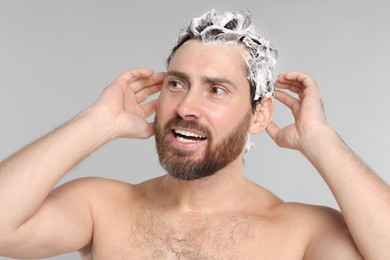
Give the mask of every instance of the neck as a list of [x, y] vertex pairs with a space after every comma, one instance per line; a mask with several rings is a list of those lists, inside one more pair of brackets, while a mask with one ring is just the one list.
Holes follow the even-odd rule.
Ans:
[[161, 186], [162, 192], [167, 199], [167, 204], [171, 207], [183, 211], [211, 212], [214, 211], [232, 208], [240, 205], [247, 194], [247, 187], [249, 182], [244, 175], [244, 167], [241, 155], [227, 166], [213, 175], [195, 180], [187, 181], [176, 179], [168, 174], [162, 179]]

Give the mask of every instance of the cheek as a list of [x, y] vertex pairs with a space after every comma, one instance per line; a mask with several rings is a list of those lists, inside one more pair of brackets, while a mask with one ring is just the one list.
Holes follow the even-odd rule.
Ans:
[[207, 121], [211, 123], [214, 127], [216, 132], [222, 133], [223, 132], [230, 129], [232, 125], [236, 123], [237, 118], [236, 113], [234, 113], [235, 110], [228, 106], [211, 106], [207, 111]]
[[246, 103], [235, 103], [237, 104], [224, 106], [219, 108], [215, 106], [211, 109], [209, 109], [208, 118], [209, 122], [212, 122], [217, 132], [223, 133], [224, 132], [228, 132], [232, 130], [238, 124], [236, 123], [242, 122], [243, 118], [251, 111], [250, 106]]
[[175, 110], [175, 103], [166, 91], [162, 91], [158, 99], [156, 109], [156, 116], [159, 118], [160, 122], [166, 120], [166, 118], [170, 118], [174, 112]]
[[166, 104], [168, 103], [167, 96], [165, 89], [163, 88], [161, 91], [157, 102], [156, 113], [159, 114], [163, 113], [165, 108], [170, 107]]
[[214, 120], [223, 121], [222, 123], [227, 122], [225, 123], [234, 122], [239, 118], [241, 118], [244, 113], [245, 115], [244, 110], [246, 112], [248, 107], [249, 110], [248, 104], [241, 101], [241, 98], [237, 98], [235, 97], [227, 101], [213, 102], [209, 102], [207, 111], [209, 116]]
[[180, 104], [184, 97], [184, 96], [179, 93], [172, 93], [163, 86], [162, 90], [161, 90], [157, 104], [157, 110], [162, 112], [165, 113], [167, 112], [172, 113]]

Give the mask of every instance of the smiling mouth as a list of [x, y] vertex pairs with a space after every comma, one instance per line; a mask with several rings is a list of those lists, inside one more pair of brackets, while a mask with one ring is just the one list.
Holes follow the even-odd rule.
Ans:
[[175, 129], [174, 128], [173, 133], [174, 135], [179, 142], [186, 143], [201, 142], [207, 139], [207, 137], [193, 132], [183, 130]]

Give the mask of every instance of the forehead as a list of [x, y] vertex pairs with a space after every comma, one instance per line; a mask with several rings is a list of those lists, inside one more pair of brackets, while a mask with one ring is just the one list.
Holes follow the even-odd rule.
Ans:
[[216, 77], [225, 78], [239, 85], [245, 85], [248, 89], [249, 85], [246, 75], [246, 64], [243, 56], [244, 50], [243, 46], [212, 43], [203, 43], [198, 40], [190, 40], [184, 44], [178, 49], [170, 63], [168, 69], [182, 72], [192, 77]]

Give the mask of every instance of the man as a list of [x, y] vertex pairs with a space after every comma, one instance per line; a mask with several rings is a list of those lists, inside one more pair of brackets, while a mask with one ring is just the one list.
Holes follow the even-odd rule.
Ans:
[[[195, 18], [181, 36], [168, 61], [167, 74], [138, 69], [124, 72], [106, 88], [97, 102], [68, 123], [1, 162], [0, 169], [0, 255], [22, 258], [41, 258], [79, 250], [85, 259], [195, 259], [390, 259], [390, 189], [343, 142], [325, 121], [320, 95], [313, 79], [300, 71], [280, 74], [275, 84], [280, 90], [274, 91], [271, 80], [277, 52], [264, 39], [255, 32], [249, 16], [243, 13], [217, 15], [212, 11], [199, 18]], [[284, 202], [268, 191], [244, 177], [243, 154], [248, 146], [247, 133], [257, 134], [265, 130], [279, 146], [298, 150], [306, 156], [328, 184], [340, 206], [342, 214], [329, 208]], [[150, 138], [154, 133], [160, 161], [167, 175], [135, 185], [99, 178], [89, 178], [74, 180], [51, 191], [64, 174], [99, 147], [116, 138]], [[272, 121], [273, 107], [273, 96], [293, 111], [295, 123], [281, 129]], [[157, 100], [143, 103], [149, 96], [161, 92]], [[156, 116], [153, 124], [145, 120], [155, 112]], [[298, 94], [298, 98], [291, 96], [287, 91]]]

